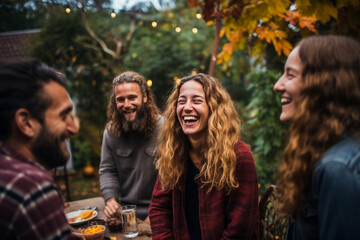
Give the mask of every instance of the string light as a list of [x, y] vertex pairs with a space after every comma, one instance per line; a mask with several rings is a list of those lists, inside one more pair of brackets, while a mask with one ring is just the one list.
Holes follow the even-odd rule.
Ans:
[[176, 76], [173, 78], [177, 86], [180, 82], [182, 80]]
[[192, 27], [192, 31], [194, 34], [198, 33], [198, 30], [195, 26], [193, 29]]
[[116, 12], [115, 14], [114, 8], [111, 13], [111, 17], [114, 18], [116, 17]]
[[202, 15], [198, 12], [197, 14], [196, 12], [196, 17], [197, 19], [201, 19]]
[[175, 30], [177, 32], [181, 32], [181, 28], [180, 27], [176, 27]]
[[67, 5], [65, 10], [67, 14], [68, 12], [68, 15], [71, 11], [70, 7], [71, 6]]
[[149, 79], [147, 82], [147, 86], [150, 87], [152, 86], [152, 80]]
[[152, 22], [152, 27], [155, 28], [157, 27], [157, 22], [155, 21]]

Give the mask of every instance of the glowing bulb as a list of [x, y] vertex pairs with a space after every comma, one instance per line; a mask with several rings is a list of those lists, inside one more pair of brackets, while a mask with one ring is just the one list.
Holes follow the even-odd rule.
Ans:
[[67, 14], [68, 12], [68, 15], [71, 11], [70, 7], [68, 5], [65, 10]]
[[150, 87], [152, 86], [152, 80], [148, 80], [147, 82], [147, 86]]
[[198, 31], [198, 30], [195, 26], [193, 29], [192, 27], [192, 31], [195, 35]]
[[116, 14], [114, 10], [112, 10], [111, 15], [112, 18], [115, 18], [116, 16]]
[[197, 19], [201, 19], [202, 15], [200, 13], [196, 13], [196, 17]]
[[182, 80], [176, 76], [175, 75], [174, 80], [177, 86], [180, 82]]
[[155, 28], [157, 27], [157, 22], [155, 21], [152, 22], [152, 27]]
[[181, 28], [180, 27], [176, 27], [175, 30], [177, 32], [181, 32]]

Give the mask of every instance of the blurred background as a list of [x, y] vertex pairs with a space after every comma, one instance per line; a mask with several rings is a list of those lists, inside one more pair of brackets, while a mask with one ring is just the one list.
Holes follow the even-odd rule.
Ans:
[[68, 79], [68, 89], [75, 105], [80, 127], [79, 134], [71, 139], [69, 146], [72, 152], [72, 158], [65, 169], [59, 168], [56, 172], [56, 179], [67, 200], [74, 200], [101, 195], [99, 188], [98, 175], [103, 130], [106, 122], [106, 111], [112, 80], [117, 75], [126, 70], [136, 71], [145, 76], [155, 96], [157, 105], [163, 110], [167, 98], [177, 80], [184, 76], [200, 72], [212, 75], [219, 79], [231, 94], [242, 120], [242, 139], [251, 146], [258, 170], [260, 194], [275, 180], [283, 149], [286, 143], [288, 126], [280, 122], [279, 117], [281, 111], [280, 96], [273, 91], [273, 85], [282, 73], [286, 57], [298, 40], [309, 35], [324, 34], [348, 35], [360, 41], [360, 2], [356, 0], [296, 0], [155, 0], [151, 1], [131, 0], [31, 0], [1, 0], [0, 5], [0, 64], [6, 61], [22, 57], [35, 57], [65, 73]]

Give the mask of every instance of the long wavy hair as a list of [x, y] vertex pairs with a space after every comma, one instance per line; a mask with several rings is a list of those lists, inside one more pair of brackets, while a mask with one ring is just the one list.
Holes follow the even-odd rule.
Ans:
[[181, 79], [174, 89], [167, 101], [166, 109], [164, 115], [165, 120], [163, 130], [159, 139], [157, 154], [158, 158], [156, 163], [156, 167], [159, 171], [160, 180], [163, 188], [166, 191], [170, 190], [177, 186], [181, 177], [185, 173], [187, 159], [189, 154], [190, 144], [186, 135], [183, 133], [182, 128], [176, 114], [177, 102], [180, 90], [184, 83], [193, 80], [199, 82], [203, 87], [207, 103], [209, 107], [209, 113], [206, 144], [203, 148], [204, 161], [198, 177], [204, 185], [208, 186], [209, 191], [214, 188], [219, 189], [224, 189], [228, 191], [238, 186], [235, 176], [236, 160], [234, 149], [236, 143], [240, 135], [240, 121], [235, 107], [230, 96], [218, 80], [202, 73], [185, 77]]
[[145, 125], [141, 129], [146, 137], [150, 137], [155, 129], [159, 115], [159, 110], [156, 105], [154, 99], [150, 90], [146, 83], [145, 78], [141, 75], [135, 72], [128, 71], [122, 73], [114, 78], [112, 86], [112, 91], [107, 110], [107, 115], [108, 121], [106, 125], [106, 129], [110, 132], [109, 133], [117, 137], [120, 137], [123, 131], [120, 114], [116, 106], [115, 91], [115, 87], [120, 84], [127, 83], [135, 83], [139, 85], [142, 97], [147, 96], [147, 101], [144, 105], [145, 109]]
[[301, 40], [298, 45], [300, 59], [303, 65], [302, 77], [303, 85], [298, 101], [296, 101], [297, 111], [291, 123], [290, 140], [284, 151], [284, 161], [279, 171], [278, 183], [279, 207], [280, 213], [288, 217], [292, 217], [294, 213], [302, 212], [306, 198], [306, 194], [310, 186], [315, 165], [325, 152], [345, 135], [349, 135], [358, 138], [360, 129], [360, 46], [358, 42], [347, 37], [337, 36], [314, 36]]

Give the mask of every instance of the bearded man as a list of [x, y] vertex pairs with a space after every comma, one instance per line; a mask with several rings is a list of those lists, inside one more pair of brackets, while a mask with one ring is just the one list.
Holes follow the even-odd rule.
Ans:
[[114, 78], [112, 86], [112, 92], [108, 106], [107, 114], [108, 120], [104, 131], [101, 156], [101, 160], [99, 172], [100, 178], [100, 185], [103, 197], [105, 201], [105, 214], [108, 218], [118, 216], [122, 205], [136, 205], [136, 209], [137, 217], [149, 223], [148, 210], [151, 200], [152, 193], [157, 177], [157, 173], [154, 166], [155, 150], [158, 134], [163, 123], [163, 119], [160, 115], [157, 107], [154, 102], [152, 94], [146, 83], [145, 78], [138, 73], [127, 71]]
[[71, 113], [73, 107], [65, 87], [66, 82], [64, 75], [37, 60], [27, 60], [18, 62], [8, 63], [0, 68], [0, 200], [0, 225], [1, 239], [73, 239], [75, 234], [83, 240], [84, 237], [77, 233], [72, 234], [64, 212], [64, 204], [52, 175], [48, 170], [64, 165], [70, 156], [66, 142], [70, 137], [78, 132], [78, 128], [74, 123]]

